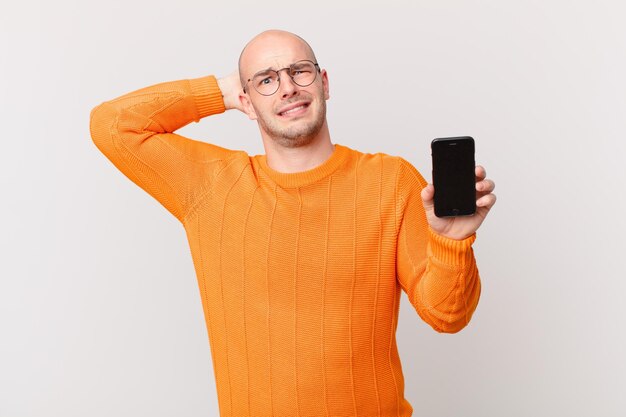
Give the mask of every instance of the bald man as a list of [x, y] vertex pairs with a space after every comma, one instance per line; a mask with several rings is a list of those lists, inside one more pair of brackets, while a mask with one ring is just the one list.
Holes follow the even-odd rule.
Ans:
[[[404, 378], [395, 340], [400, 294], [404, 290], [419, 316], [437, 332], [456, 333], [468, 324], [479, 302], [481, 283], [472, 248], [476, 231], [495, 202], [494, 185], [481, 166], [476, 168], [477, 212], [473, 217], [437, 218], [433, 210], [434, 189], [406, 159], [381, 153], [367, 154], [331, 141], [324, 102], [329, 99], [328, 73], [319, 65], [311, 47], [301, 37], [275, 29], [258, 34], [242, 49], [238, 71], [219, 79], [213, 75], [152, 85], [103, 103], [92, 110], [90, 124], [93, 142], [121, 172], [161, 203], [184, 226], [192, 253], [211, 351], [221, 416], [411, 416], [413, 408], [404, 396]], [[266, 154], [257, 155], [187, 138], [173, 133], [182, 126], [235, 108], [257, 122]]]

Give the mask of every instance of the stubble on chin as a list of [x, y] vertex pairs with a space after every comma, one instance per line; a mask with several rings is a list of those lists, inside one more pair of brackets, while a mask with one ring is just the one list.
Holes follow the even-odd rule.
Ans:
[[322, 99], [318, 108], [317, 113], [311, 122], [303, 125], [299, 122], [297, 126], [283, 127], [279, 126], [276, 120], [271, 119], [272, 116], [267, 117], [265, 116], [259, 117], [258, 121], [261, 127], [274, 142], [283, 147], [288, 148], [295, 148], [305, 146], [313, 142], [323, 126], [325, 120], [326, 108], [326, 102]]

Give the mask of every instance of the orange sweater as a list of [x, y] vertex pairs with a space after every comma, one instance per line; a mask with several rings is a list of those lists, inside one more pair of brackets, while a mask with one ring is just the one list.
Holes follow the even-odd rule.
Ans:
[[226, 110], [215, 77], [207, 77], [163, 83], [135, 91], [97, 106], [91, 113], [90, 129], [94, 143], [118, 169], [162, 204], [184, 225], [192, 254], [209, 337], [221, 416], [410, 416], [413, 408], [404, 397], [404, 381], [395, 339], [401, 288], [405, 291], [418, 314], [438, 332], [457, 332], [469, 322], [480, 297], [480, 281], [471, 246], [475, 236], [459, 242], [436, 235], [428, 228], [419, 193], [426, 182], [412, 165], [402, 158], [381, 153], [365, 154], [336, 143], [334, 153], [323, 164], [301, 173], [280, 173], [268, 167], [265, 155], [255, 155], [185, 138], [172, 132], [189, 123]]

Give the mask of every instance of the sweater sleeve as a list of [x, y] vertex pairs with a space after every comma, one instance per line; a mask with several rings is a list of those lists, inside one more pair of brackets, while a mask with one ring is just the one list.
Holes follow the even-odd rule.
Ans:
[[134, 91], [99, 105], [92, 110], [90, 116], [90, 131], [92, 139], [96, 146], [121, 172], [156, 199], [181, 222], [189, 208], [208, 191], [219, 163], [237, 152], [218, 146], [186, 138], [173, 132], [193, 121], [197, 122], [203, 117], [224, 112], [225, 110], [221, 92], [214, 75], [194, 79], [165, 82]]
[[475, 238], [475, 234], [463, 240], [453, 240], [437, 234], [431, 230], [427, 222], [421, 198], [421, 191], [426, 185], [426, 181], [410, 163], [400, 157], [397, 189], [399, 226], [397, 248], [397, 279], [420, 317], [438, 332], [453, 333], [460, 331], [468, 324], [477, 306], [481, 289], [481, 283], [472, 248]]

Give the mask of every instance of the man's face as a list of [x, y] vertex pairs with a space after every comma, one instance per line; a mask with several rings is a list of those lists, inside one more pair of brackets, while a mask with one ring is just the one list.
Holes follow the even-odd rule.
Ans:
[[[264, 96], [254, 89], [251, 81], [246, 84], [247, 112], [250, 118], [257, 121], [263, 135], [275, 141], [283, 147], [297, 147], [305, 145], [313, 141], [324, 125], [326, 113], [326, 105], [325, 101], [328, 97], [328, 82], [325, 69], [317, 73], [313, 83], [305, 87], [298, 86], [290, 77], [287, 69], [279, 72], [280, 80], [278, 89], [273, 95]], [[253, 41], [246, 49], [242, 62], [241, 70], [244, 81], [252, 78], [257, 72], [268, 69], [279, 70], [301, 60], [315, 60], [311, 52], [298, 38], [271, 36]]]

